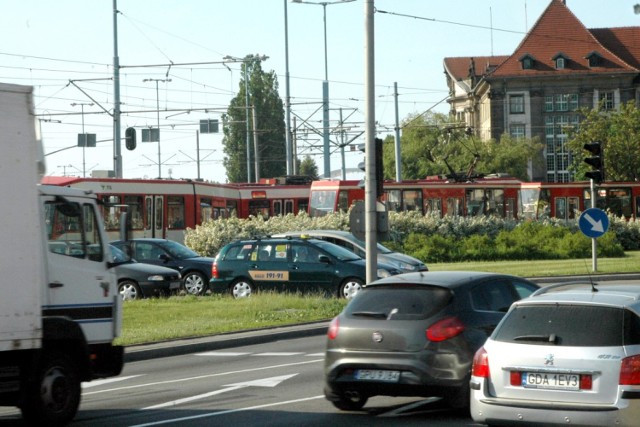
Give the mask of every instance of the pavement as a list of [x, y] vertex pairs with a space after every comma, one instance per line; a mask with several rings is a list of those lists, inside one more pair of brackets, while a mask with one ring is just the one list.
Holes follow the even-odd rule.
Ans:
[[[201, 352], [225, 349], [248, 345], [253, 345], [282, 340], [314, 336], [318, 336], [322, 340], [328, 328], [330, 319], [324, 321], [277, 327], [260, 329], [195, 338], [166, 341], [142, 345], [126, 346], [124, 355], [125, 363], [146, 360], [154, 358], [183, 355], [195, 352]], [[549, 277], [533, 277], [528, 279], [543, 285], [571, 281], [590, 281], [594, 282], [612, 280], [640, 280], [640, 273], [626, 273], [624, 274], [596, 274], [579, 276]]]

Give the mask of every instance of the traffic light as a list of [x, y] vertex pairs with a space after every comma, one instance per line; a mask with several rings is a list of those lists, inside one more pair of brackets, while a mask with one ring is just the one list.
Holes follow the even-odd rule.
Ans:
[[126, 148], [129, 150], [134, 150], [136, 147], [136, 133], [135, 128], [131, 127], [128, 127], [125, 132], [125, 138]]
[[604, 167], [604, 155], [602, 142], [596, 140], [595, 142], [585, 143], [583, 148], [591, 154], [583, 160], [584, 162], [591, 166], [592, 170], [585, 173], [586, 177], [593, 180], [594, 182], [599, 183], [605, 180]]
[[[380, 198], [383, 194], [384, 175], [383, 170], [383, 140], [379, 138], [375, 138], [375, 171], [376, 187], [375, 191], [376, 199]], [[366, 172], [366, 160], [358, 164], [359, 169]], [[365, 152], [365, 144], [359, 144], [358, 149], [363, 152]], [[364, 179], [360, 181], [359, 186], [364, 189], [364, 184], [365, 180]]]

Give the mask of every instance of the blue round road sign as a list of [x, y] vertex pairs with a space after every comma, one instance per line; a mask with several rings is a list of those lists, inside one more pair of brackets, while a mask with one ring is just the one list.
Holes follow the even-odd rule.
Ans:
[[603, 210], [596, 208], [589, 208], [582, 213], [579, 218], [579, 227], [583, 234], [591, 238], [596, 238], [601, 236], [608, 230], [609, 224], [609, 220], [606, 214]]

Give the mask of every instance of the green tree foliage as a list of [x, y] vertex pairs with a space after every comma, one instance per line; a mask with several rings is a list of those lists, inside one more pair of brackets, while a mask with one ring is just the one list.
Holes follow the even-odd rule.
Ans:
[[[505, 134], [499, 141], [482, 141], [478, 138], [469, 134], [463, 125], [458, 125], [447, 122], [449, 117], [435, 112], [407, 118], [403, 126], [401, 141], [402, 179], [422, 179], [431, 175], [450, 175], [454, 173], [462, 178], [469, 175], [480, 174], [504, 173], [522, 180], [528, 180], [528, 167], [532, 159], [538, 159], [543, 146], [535, 139], [514, 139]], [[391, 179], [395, 177], [395, 150], [393, 137], [386, 137], [384, 147], [384, 179]]]
[[314, 160], [307, 154], [300, 164], [299, 170], [301, 175], [305, 175], [310, 177], [315, 180], [319, 179], [318, 178], [318, 168]]
[[575, 171], [577, 180], [585, 180], [584, 173], [591, 168], [582, 161], [588, 153], [583, 148], [585, 143], [600, 141], [604, 149], [605, 176], [607, 181], [637, 181], [640, 177], [640, 118], [640, 110], [632, 100], [626, 104], [621, 105], [617, 111], [605, 112], [600, 109], [582, 110], [584, 117], [578, 129], [573, 132], [568, 143], [573, 153], [573, 164], [571, 169]]
[[[253, 114], [251, 106], [256, 110], [256, 125], [258, 140], [258, 153], [260, 178], [268, 178], [286, 175], [286, 155], [284, 110], [283, 103], [278, 93], [278, 82], [275, 72], [264, 72], [261, 67], [261, 61], [257, 56], [253, 60], [247, 61], [242, 64], [242, 75], [237, 96], [232, 99], [226, 113], [222, 116], [224, 134], [223, 141], [224, 158], [223, 162], [229, 182], [247, 182], [247, 157], [246, 120], [249, 119], [249, 149], [251, 162], [250, 169], [250, 181], [255, 182], [255, 162]], [[246, 108], [246, 92], [247, 88], [249, 92], [249, 112]], [[248, 82], [244, 79], [246, 67]]]

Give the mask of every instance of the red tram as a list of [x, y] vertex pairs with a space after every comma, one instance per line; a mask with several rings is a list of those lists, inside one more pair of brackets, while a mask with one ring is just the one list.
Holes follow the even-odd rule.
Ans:
[[190, 180], [91, 178], [47, 176], [42, 179], [43, 184], [73, 187], [94, 192], [103, 203], [103, 215], [106, 229], [110, 238], [117, 239], [119, 231], [119, 218], [122, 207], [126, 205], [132, 221], [132, 237], [150, 237], [165, 238], [180, 242], [184, 241], [184, 230], [211, 220], [233, 216], [242, 218], [259, 215], [266, 219], [270, 216], [307, 211], [311, 181], [291, 180], [282, 177], [276, 180], [267, 180], [257, 184], [218, 184]]
[[[553, 183], [531, 182], [523, 182], [514, 178], [495, 175], [476, 179], [468, 182], [455, 182], [442, 177], [435, 177], [422, 180], [388, 181], [384, 182], [384, 194], [382, 199], [386, 204], [389, 211], [419, 211], [424, 214], [463, 216], [479, 216], [492, 215], [507, 219], [555, 217], [561, 219], [573, 219], [576, 213], [591, 207], [590, 182]], [[347, 211], [354, 201], [364, 199], [364, 191], [359, 185], [360, 181], [314, 181], [311, 187], [309, 214], [315, 217], [338, 211]], [[596, 206], [626, 218], [636, 218], [640, 210], [640, 182], [606, 182], [596, 188]]]

